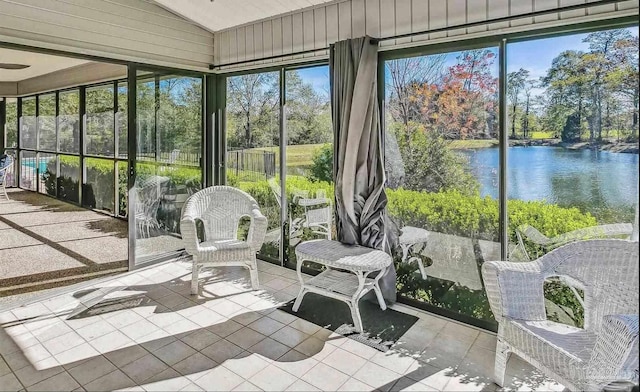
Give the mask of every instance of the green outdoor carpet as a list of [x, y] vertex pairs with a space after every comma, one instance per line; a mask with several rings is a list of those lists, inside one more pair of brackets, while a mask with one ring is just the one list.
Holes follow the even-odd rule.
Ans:
[[360, 342], [383, 352], [388, 350], [418, 319], [417, 317], [390, 309], [381, 310], [378, 304], [364, 299], [359, 302], [359, 307], [361, 314], [364, 332], [360, 334], [355, 332], [351, 315], [348, 305], [344, 302], [314, 293], [306, 293], [298, 312], [292, 312], [293, 300], [282, 305], [279, 309], [342, 335]]

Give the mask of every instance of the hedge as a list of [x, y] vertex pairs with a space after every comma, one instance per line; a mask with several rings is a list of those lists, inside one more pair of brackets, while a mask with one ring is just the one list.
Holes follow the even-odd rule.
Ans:
[[[114, 207], [113, 201], [114, 189], [114, 172], [113, 159], [85, 158], [87, 184], [83, 184], [83, 205], [93, 208], [98, 208], [113, 211]], [[55, 194], [58, 186], [58, 197], [72, 201], [77, 202], [79, 171], [79, 157], [60, 155], [59, 159], [60, 163], [60, 175], [56, 176], [51, 175], [55, 172], [55, 168], [48, 165], [55, 165], [55, 160], [51, 160], [48, 164], [45, 176], [45, 186], [49, 194]], [[201, 189], [201, 172], [199, 168], [179, 167], [172, 167], [162, 172], [158, 171], [159, 165], [154, 163], [141, 162], [137, 163], [137, 180], [142, 180], [152, 175], [156, 174], [169, 177], [171, 186], [184, 185], [190, 190]], [[128, 179], [127, 164], [118, 164], [118, 195], [119, 211], [122, 216], [126, 215], [127, 207], [127, 183]]]

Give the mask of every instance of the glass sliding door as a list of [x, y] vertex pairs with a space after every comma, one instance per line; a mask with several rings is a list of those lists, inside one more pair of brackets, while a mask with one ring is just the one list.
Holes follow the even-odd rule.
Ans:
[[135, 266], [170, 256], [175, 255], [184, 248], [181, 240], [179, 223], [181, 210], [188, 197], [202, 188], [201, 152], [203, 129], [203, 78], [154, 72], [138, 71], [136, 87], [136, 111], [137, 115], [136, 146], [136, 176], [133, 192], [135, 196], [135, 206], [129, 206], [129, 217], [135, 221]]
[[15, 148], [17, 147], [18, 135], [18, 102], [16, 98], [5, 98], [6, 117], [4, 127], [5, 136], [4, 140], [5, 154], [13, 156], [16, 163], [12, 172], [7, 174], [7, 186], [16, 186], [15, 175], [17, 171], [17, 158]]
[[225, 126], [226, 136], [226, 184], [242, 189], [252, 195], [256, 199], [269, 223], [266, 240], [259, 253], [262, 256], [277, 261], [281, 259], [280, 251], [281, 233], [281, 212], [282, 206], [280, 168], [280, 116], [279, 112], [280, 94], [280, 78], [278, 72], [264, 72], [228, 77], [226, 85], [226, 122]]
[[[525, 260], [535, 259], [568, 242], [598, 238], [630, 238], [638, 204], [638, 26], [515, 43], [507, 46], [509, 128], [508, 175], [509, 239]], [[550, 278], [544, 285], [547, 317], [552, 320], [580, 327], [585, 323], [582, 302], [565, 282]], [[542, 235], [550, 239], [542, 243]]]
[[295, 266], [295, 246], [303, 241], [319, 238], [335, 238], [335, 228], [333, 220], [333, 134], [331, 118], [329, 77], [329, 66], [324, 65], [312, 67], [292, 69], [285, 72], [286, 120], [286, 174], [285, 181], [287, 192], [288, 222], [288, 240], [287, 259], [290, 266]]
[[388, 60], [384, 62], [385, 98], [385, 156], [387, 175], [388, 212], [392, 221], [401, 231], [400, 243], [403, 249], [402, 259], [397, 266], [397, 285], [399, 294], [417, 304], [423, 304], [435, 311], [441, 311], [449, 316], [488, 327], [494, 327], [495, 323], [485, 294], [480, 271], [483, 261], [500, 259], [500, 248], [498, 228], [498, 172], [499, 168], [498, 101], [498, 48], [485, 48]]

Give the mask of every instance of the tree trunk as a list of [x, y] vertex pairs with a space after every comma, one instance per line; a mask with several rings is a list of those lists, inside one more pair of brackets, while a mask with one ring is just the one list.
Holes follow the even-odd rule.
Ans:
[[515, 131], [516, 116], [517, 100], [515, 100], [513, 105], [512, 116], [512, 136], [511, 134], [512, 139], [515, 139], [516, 136]]

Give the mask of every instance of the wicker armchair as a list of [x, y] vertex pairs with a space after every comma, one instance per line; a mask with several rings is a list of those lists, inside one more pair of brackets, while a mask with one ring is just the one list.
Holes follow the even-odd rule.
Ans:
[[[483, 264], [482, 273], [491, 308], [499, 325], [495, 364], [495, 381], [502, 387], [509, 354], [514, 353], [541, 370], [571, 390], [593, 391], [598, 390], [611, 381], [625, 379], [638, 383], [638, 331], [639, 279], [638, 243], [621, 240], [591, 240], [566, 244], [532, 262], [514, 262], [492, 261]], [[546, 319], [543, 283], [546, 278], [563, 276], [584, 292], [584, 329], [564, 325]]]
[[[189, 198], [183, 208], [180, 225], [182, 237], [186, 251], [193, 256], [193, 263], [191, 293], [198, 294], [198, 275], [202, 266], [241, 266], [249, 269], [253, 289], [258, 289], [258, 274], [256, 262], [256, 253], [262, 246], [265, 236], [267, 225], [267, 219], [263, 216], [255, 199], [243, 191], [232, 187], [224, 186], [215, 186], [198, 191]], [[250, 218], [250, 224], [246, 240], [238, 239], [238, 229], [240, 221], [244, 216]], [[201, 221], [204, 227], [204, 241], [199, 240], [195, 221]]]
[[5, 159], [0, 160], [0, 188], [6, 200], [10, 200], [6, 190], [7, 186], [8, 178], [12, 173], [14, 162], [13, 156], [7, 155], [3, 158]]
[[570, 232], [564, 233], [552, 238], [546, 236], [532, 226], [525, 224], [517, 228], [516, 233], [518, 239], [518, 243], [527, 260], [532, 260], [526, 249], [525, 244], [525, 239], [531, 242], [546, 251], [549, 251], [558, 247], [574, 241], [597, 239], [614, 238], [627, 239], [632, 234], [633, 228], [632, 224], [628, 223], [615, 223], [595, 226], [579, 229]]

